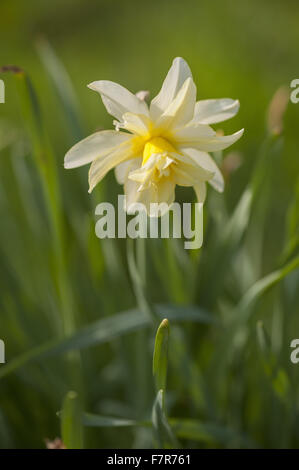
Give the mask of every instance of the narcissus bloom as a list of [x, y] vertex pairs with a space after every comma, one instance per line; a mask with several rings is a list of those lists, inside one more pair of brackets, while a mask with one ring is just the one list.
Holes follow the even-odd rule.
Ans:
[[89, 173], [89, 191], [91, 191], [110, 169], [115, 168], [116, 177], [119, 183], [124, 185], [128, 208], [132, 203], [141, 202], [149, 209], [151, 203], [166, 202], [169, 206], [175, 199], [175, 185], [193, 186], [199, 202], [203, 202], [206, 194], [206, 182], [210, 183], [216, 190], [222, 192], [224, 188], [224, 182], [221, 173], [209, 153], [227, 148], [242, 136], [243, 129], [231, 135], [225, 136], [217, 135], [210, 125], [229, 119], [237, 113], [239, 108], [238, 100], [226, 99], [213, 99], [196, 101], [196, 89], [189, 66], [182, 58], [175, 58], [159, 93], [151, 102], [150, 106], [144, 101], [121, 86], [111, 81], [96, 81], [87, 86], [99, 93], [108, 112], [117, 119], [114, 122], [116, 130], [99, 131], [76, 144], [65, 156], [65, 168], [74, 168], [92, 162]]

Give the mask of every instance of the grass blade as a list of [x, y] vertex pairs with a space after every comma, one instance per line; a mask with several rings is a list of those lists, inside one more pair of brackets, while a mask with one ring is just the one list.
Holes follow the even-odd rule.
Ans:
[[251, 448], [256, 446], [253, 442], [244, 435], [222, 425], [213, 423], [205, 423], [197, 420], [187, 419], [169, 419], [173, 431], [179, 438], [203, 442], [213, 444], [221, 444], [231, 448], [232, 447], [242, 446]]
[[74, 90], [69, 76], [63, 64], [56, 55], [54, 50], [46, 39], [40, 38], [37, 43], [37, 50], [46, 70], [51, 78], [53, 85], [62, 104], [68, 122], [74, 138], [79, 140], [83, 137], [82, 126], [79, 116], [80, 117], [79, 108]]
[[278, 364], [277, 356], [273, 354], [271, 347], [270, 339], [268, 335], [262, 322], [260, 320], [257, 324], [257, 337], [260, 348], [261, 354], [261, 358], [265, 374], [268, 379], [272, 389], [275, 395], [288, 407], [291, 405], [291, 398], [290, 394], [291, 386], [289, 378], [285, 370]]
[[137, 303], [142, 312], [150, 318], [155, 322], [157, 321], [157, 315], [153, 307], [147, 297], [143, 278], [142, 277], [142, 273], [139, 272], [135, 258], [134, 249], [134, 240], [127, 238], [127, 258], [129, 271], [133, 286], [133, 288]]
[[[38, 361], [47, 357], [63, 354], [69, 351], [80, 350], [110, 341], [119, 336], [147, 327], [151, 325], [151, 320], [137, 309], [133, 309], [102, 319], [83, 328], [74, 334], [62, 339], [53, 339], [26, 352], [15, 358], [9, 360], [9, 362], [1, 367], [0, 372], [0, 379], [14, 372], [27, 363], [34, 361]], [[172, 308], [166, 304], [157, 306], [157, 312], [160, 318], [164, 317], [165, 310], [167, 310], [170, 320], [177, 322], [191, 321], [202, 322], [202, 314], [201, 310], [191, 306], [189, 312], [188, 307], [179, 308], [172, 314]]]
[[179, 446], [177, 441], [174, 435], [168, 422], [165, 414], [163, 408], [164, 396], [163, 398], [164, 393], [163, 390], [159, 390], [155, 399], [152, 412], [152, 420], [154, 432], [155, 437], [158, 444], [159, 448], [168, 449], [178, 448]]
[[67, 394], [64, 400], [63, 406], [61, 414], [61, 429], [62, 439], [67, 449], [83, 449], [83, 437], [82, 416], [81, 405], [79, 397], [76, 392], [71, 391], [67, 393]]
[[151, 426], [151, 421], [138, 421], [120, 418], [115, 417], [105, 416], [89, 413], [83, 413], [83, 424], [88, 427], [123, 427], [146, 426]]
[[227, 334], [222, 335], [224, 338], [216, 352], [215, 362], [214, 367], [219, 371], [224, 369], [223, 361], [228, 361], [231, 357], [233, 350], [236, 345], [235, 340], [238, 332], [243, 325], [249, 320], [256, 302], [260, 299], [265, 292], [283, 280], [286, 276], [299, 267], [299, 255], [283, 267], [269, 274], [256, 282], [243, 296], [232, 313], [232, 318], [226, 328]]

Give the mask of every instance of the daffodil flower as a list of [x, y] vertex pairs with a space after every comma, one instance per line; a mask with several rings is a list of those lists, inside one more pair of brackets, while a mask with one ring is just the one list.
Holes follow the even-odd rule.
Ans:
[[175, 185], [193, 186], [199, 202], [204, 202], [206, 191], [206, 182], [210, 183], [216, 190], [222, 192], [224, 188], [223, 177], [216, 164], [208, 152], [218, 151], [226, 148], [238, 140], [243, 134], [243, 129], [231, 135], [225, 136], [217, 135], [210, 125], [229, 119], [237, 113], [239, 108], [238, 100], [226, 99], [213, 99], [196, 101], [196, 89], [189, 66], [182, 58], [175, 58], [159, 93], [151, 102], [150, 106], [143, 100], [118, 84], [110, 81], [96, 81], [87, 86], [99, 93], [109, 114], [116, 118], [114, 130], [99, 131], [84, 139], [69, 150], [65, 157], [65, 168], [75, 168], [92, 162], [89, 173], [89, 193], [111, 169], [115, 168], [116, 177], [119, 183], [124, 185], [127, 209], [136, 202], [143, 203], [149, 213], [150, 203], [166, 202], [169, 206], [175, 199]]

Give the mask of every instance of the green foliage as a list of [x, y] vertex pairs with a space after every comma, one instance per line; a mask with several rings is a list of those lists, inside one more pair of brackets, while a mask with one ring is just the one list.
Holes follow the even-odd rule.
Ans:
[[169, 323], [167, 319], [163, 319], [159, 327], [156, 335], [153, 359], [153, 373], [155, 380], [157, 392], [161, 390], [165, 391], [166, 387], [167, 372], [168, 360], [168, 352], [169, 330]]
[[67, 394], [63, 402], [63, 407], [61, 413], [61, 432], [62, 440], [67, 449], [83, 449], [83, 435], [82, 416], [82, 412], [80, 400], [76, 392], [71, 391], [67, 393]]
[[164, 398], [165, 390], [162, 389], [158, 391], [156, 398], [154, 402], [152, 413], [152, 419], [153, 427], [157, 442], [158, 447], [165, 449], [177, 448], [179, 447], [176, 439], [172, 431], [165, 414], [164, 407]]

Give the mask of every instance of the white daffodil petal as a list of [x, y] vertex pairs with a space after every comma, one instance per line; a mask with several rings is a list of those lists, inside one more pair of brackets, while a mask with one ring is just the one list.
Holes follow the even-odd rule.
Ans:
[[130, 214], [134, 214], [134, 209], [136, 203], [142, 203], [145, 207], [148, 214], [149, 212], [151, 202], [155, 202], [153, 193], [152, 189], [152, 185], [145, 189], [140, 191], [140, 183], [139, 183], [128, 178], [125, 183], [124, 188], [126, 199], [126, 211]]
[[175, 143], [179, 143], [187, 141], [189, 142], [196, 141], [207, 138], [207, 139], [212, 138], [217, 134], [210, 126], [199, 123], [192, 122], [185, 126], [174, 129], [171, 134]]
[[142, 167], [130, 172], [128, 175], [128, 178], [141, 184], [144, 185], [149, 181], [155, 169], [155, 167], [148, 169], [143, 166]]
[[99, 81], [95, 81], [88, 85], [89, 88], [100, 93], [103, 102], [109, 114], [115, 117], [119, 120], [121, 120], [123, 115], [127, 112], [130, 112], [138, 114], [143, 114], [147, 116], [149, 115], [149, 111], [146, 102], [141, 100], [132, 93], [125, 88], [118, 84], [110, 81], [103, 80]]
[[[161, 217], [168, 211], [175, 198], [175, 183], [169, 179], [165, 178], [157, 185], [151, 185], [147, 190], [140, 192], [139, 202], [144, 204], [150, 217], [154, 217], [158, 215]], [[159, 211], [157, 215], [156, 209], [157, 211], [158, 207], [151, 207], [151, 203], [159, 204]]]
[[195, 106], [193, 121], [198, 122], [202, 124], [211, 124], [221, 122], [231, 118], [235, 116], [239, 110], [240, 105], [238, 100], [235, 100], [227, 98], [221, 99], [211, 99], [198, 101]]
[[197, 201], [200, 203], [204, 203], [206, 196], [206, 183], [204, 182], [200, 182], [194, 186], [195, 194], [196, 192]]
[[176, 183], [177, 184], [183, 186], [193, 186], [200, 181], [207, 181], [211, 179], [213, 175], [212, 173], [208, 172], [199, 166], [183, 164], [173, 165], [173, 171]]
[[160, 181], [159, 185], [152, 184], [144, 190], [139, 190], [140, 187], [138, 183], [129, 179], [125, 182], [126, 208], [128, 213], [134, 213], [134, 205], [137, 203], [141, 203], [144, 205], [149, 216], [151, 216], [150, 209], [151, 202], [158, 204], [165, 203], [160, 206], [159, 216], [163, 216], [169, 209], [170, 205], [173, 203], [175, 196], [175, 183], [172, 179], [166, 178]]
[[124, 191], [126, 198], [125, 204], [126, 208], [126, 210], [129, 214], [131, 213], [130, 208], [132, 205], [139, 201], [140, 195], [141, 197], [141, 192], [138, 192], [139, 185], [140, 184], [136, 182], [129, 179], [128, 178], [125, 182], [124, 187]]
[[158, 95], [151, 101], [150, 110], [150, 115], [153, 120], [157, 120], [159, 117], [167, 108], [174, 99], [182, 86], [188, 77], [192, 78], [192, 74], [190, 69], [187, 63], [181, 58], [175, 58], [171, 67], [164, 81], [161, 89]]
[[75, 168], [89, 163], [101, 156], [106, 155], [121, 144], [131, 139], [130, 135], [123, 132], [119, 132], [112, 130], [104, 131], [97, 132], [82, 140], [73, 146], [67, 153], [64, 160], [64, 167], [67, 169]]
[[125, 113], [123, 116], [123, 122], [122, 127], [129, 131], [133, 133], [144, 137], [149, 136], [149, 132], [151, 128], [151, 122], [149, 118], [147, 116], [130, 113]]
[[93, 161], [89, 171], [89, 192], [91, 192], [96, 185], [110, 170], [118, 165], [124, 161], [130, 159], [134, 156], [132, 146], [130, 142], [121, 145], [117, 148], [111, 153], [102, 157], [100, 157]]
[[199, 166], [214, 175], [210, 180], [209, 178], [209, 182], [218, 192], [223, 192], [224, 188], [224, 182], [223, 177], [220, 171], [215, 162], [209, 154], [198, 150], [193, 148], [187, 148], [181, 147], [180, 150], [181, 152], [191, 158]]
[[180, 140], [176, 138], [180, 146], [189, 147], [193, 147], [197, 149], [202, 151], [211, 152], [225, 149], [234, 143], [243, 135], [244, 129], [241, 130], [231, 135], [226, 136], [222, 136], [214, 135], [214, 137], [207, 137], [209, 138], [200, 137], [197, 139], [194, 138], [192, 139], [185, 138], [187, 139], [181, 138]]
[[120, 165], [124, 165], [124, 163], [130, 163], [127, 168], [127, 173], [125, 177], [124, 184], [124, 190], [125, 194], [130, 193], [130, 194], [136, 192], [137, 194], [137, 191], [139, 184], [134, 181], [128, 179], [128, 177], [129, 173], [134, 171], [141, 167], [142, 162], [142, 158], [134, 158], [126, 162], [125, 162]]
[[159, 118], [156, 123], [156, 128], [163, 130], [168, 130], [170, 126], [174, 128], [182, 126], [191, 120], [194, 114], [194, 110], [196, 98], [196, 87], [191, 77], [186, 79], [186, 80], [173, 101], [170, 104], [165, 111]]
[[161, 182], [160, 183], [157, 187], [157, 203], [165, 202], [169, 205], [168, 206], [172, 204], [175, 198], [175, 185], [174, 181], [170, 178], [162, 178]]
[[174, 161], [174, 159], [169, 157], [170, 156], [167, 156], [161, 168], [162, 171], [167, 169]]
[[128, 176], [129, 172], [136, 168], [142, 167], [141, 166], [142, 162], [142, 158], [139, 158], [135, 157], [135, 158], [125, 161], [121, 163], [115, 167], [115, 175], [116, 179], [119, 184], [124, 184]]
[[176, 184], [180, 185], [181, 186], [194, 186], [195, 180], [194, 175], [193, 175], [187, 171], [184, 171], [183, 168], [179, 167], [173, 170]]

